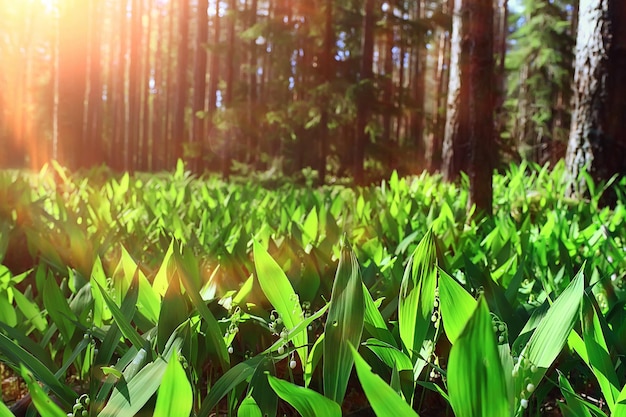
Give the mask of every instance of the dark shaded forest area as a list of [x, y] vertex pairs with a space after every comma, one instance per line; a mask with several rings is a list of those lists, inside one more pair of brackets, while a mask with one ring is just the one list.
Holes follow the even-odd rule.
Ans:
[[[579, 1], [517, 0], [362, 1], [347, 0], [1, 0], [0, 5], [0, 118], [1, 166], [38, 168], [52, 158], [73, 169], [105, 164], [116, 170], [149, 171], [172, 169], [181, 157], [194, 172], [246, 173], [271, 169], [290, 175], [311, 168], [321, 184], [337, 177], [352, 177], [358, 185], [386, 176], [395, 168], [401, 174], [441, 171], [450, 180], [464, 170], [476, 184], [488, 185], [491, 172], [506, 163], [526, 159], [543, 164], [564, 158], [572, 131], [569, 165], [591, 166], [593, 159], [607, 168], [599, 180], [624, 171], [624, 138], [613, 131], [624, 117], [624, 71], [626, 40], [622, 23], [626, 15], [622, 1]], [[613, 163], [604, 162], [601, 149], [609, 148]], [[597, 81], [574, 78], [577, 69]], [[583, 109], [574, 123], [571, 116], [579, 104]], [[573, 157], [577, 148], [589, 156]], [[585, 59], [584, 52], [598, 59]], [[479, 193], [489, 195], [489, 186]]]

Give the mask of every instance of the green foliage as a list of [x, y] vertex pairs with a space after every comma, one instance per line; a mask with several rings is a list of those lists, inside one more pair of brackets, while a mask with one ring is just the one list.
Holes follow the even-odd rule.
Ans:
[[[275, 415], [283, 400], [304, 415], [328, 415], [351, 412], [346, 390], [363, 394], [377, 415], [424, 413], [423, 390], [433, 390], [458, 415], [521, 415], [538, 409], [552, 383], [558, 384], [565, 402], [559, 404], [565, 415], [619, 415], [624, 412], [626, 324], [624, 200], [612, 208], [598, 208], [603, 183], [591, 188], [590, 202], [563, 198], [567, 180], [562, 164], [549, 170], [525, 162], [494, 178], [494, 216], [485, 219], [466, 212], [467, 188], [443, 183], [436, 175], [401, 179], [396, 173], [377, 187], [362, 188], [297, 186], [288, 182], [277, 188], [264, 188], [252, 183], [226, 183], [214, 178], [195, 179], [181, 162], [174, 174], [106, 177], [94, 174], [71, 175], [59, 166], [53, 168], [57, 183], [44, 171], [37, 175], [0, 173], [0, 242], [6, 242], [0, 279], [0, 360], [11, 372], [25, 377], [37, 408], [49, 413], [104, 415], [167, 414], [172, 408], [185, 415], [207, 417], [218, 410], [242, 416]], [[583, 394], [605, 400], [603, 408], [589, 402]], [[47, 400], [54, 395], [61, 406], [50, 406]], [[572, 369], [589, 368], [582, 378]], [[614, 183], [619, 195], [624, 196], [623, 184]], [[487, 397], [492, 409], [482, 409]], [[18, 263], [15, 252], [26, 257]]]

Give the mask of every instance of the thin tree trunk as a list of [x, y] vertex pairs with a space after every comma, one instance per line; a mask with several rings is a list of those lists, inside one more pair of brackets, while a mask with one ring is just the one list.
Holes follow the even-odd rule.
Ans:
[[193, 130], [193, 134], [191, 138], [191, 169], [195, 172], [200, 172], [201, 158], [201, 145], [204, 141], [205, 134], [206, 106], [205, 108], [206, 98], [207, 47], [208, 41], [208, 10], [209, 4], [208, 0], [199, 0], [198, 5], [197, 28], [196, 53], [195, 75], [194, 79]]
[[461, 81], [467, 77], [469, 60], [469, 43], [466, 38], [469, 14], [467, 0], [455, 0], [451, 40], [451, 53], [450, 65], [445, 133], [442, 147], [443, 173], [446, 180], [453, 181], [457, 179], [462, 171], [467, 171], [467, 164], [469, 128], [469, 117], [467, 104], [469, 97], [469, 84]]
[[187, 140], [185, 121], [185, 116], [187, 104], [188, 90], [187, 75], [188, 61], [189, 33], [189, 0], [180, 0], [179, 21], [179, 25], [178, 30], [179, 34], [177, 52], [177, 78], [175, 108], [173, 109], [174, 113], [172, 141], [174, 141], [174, 155], [176, 160], [184, 157], [184, 145]]
[[355, 184], [360, 185], [364, 185], [364, 172], [365, 150], [366, 145], [369, 141], [368, 134], [366, 130], [372, 98], [371, 85], [373, 74], [374, 30], [375, 21], [374, 14], [375, 0], [366, 0], [365, 5], [363, 18], [362, 41], [362, 57], [361, 59], [360, 78], [362, 85], [362, 89], [359, 93], [357, 106], [356, 135], [356, 141], [353, 150], [353, 172]]
[[494, 68], [493, 27], [493, 0], [474, 0], [470, 13], [470, 22], [469, 31], [471, 38], [472, 46], [470, 50], [469, 102], [470, 146], [470, 163], [468, 172], [470, 184], [468, 205], [475, 204], [478, 211], [490, 215], [492, 211], [492, 182], [494, 162], [494, 103], [493, 84]]
[[329, 142], [329, 112], [331, 92], [330, 91], [334, 68], [334, 49], [335, 39], [333, 27], [333, 0], [326, 0], [325, 5], [325, 14], [324, 47], [322, 60], [323, 70], [323, 78], [324, 90], [321, 110], [319, 138], [319, 154], [318, 177], [318, 185], [325, 185], [326, 170]]
[[143, 9], [142, 0], [132, 0], [131, 23], [131, 27], [129, 75], [129, 92], [128, 145], [126, 159], [126, 166], [129, 171], [134, 171], [137, 167], [138, 145], [140, 133], [141, 119], [141, 57]]

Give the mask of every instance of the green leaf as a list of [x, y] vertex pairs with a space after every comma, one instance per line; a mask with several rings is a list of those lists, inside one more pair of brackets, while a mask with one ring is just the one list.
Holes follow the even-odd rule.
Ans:
[[259, 407], [256, 402], [252, 396], [247, 396], [242, 402], [239, 407], [237, 411], [237, 417], [264, 417]]
[[200, 295], [201, 285], [201, 279], [199, 274], [197, 260], [193, 258], [193, 254], [189, 251], [181, 252], [182, 248], [177, 248], [174, 253], [178, 275], [193, 305], [207, 324], [207, 340], [209, 341], [212, 351], [218, 356], [222, 370], [228, 369], [230, 365], [230, 358], [223, 338], [223, 334], [216, 319]]
[[302, 417], [341, 417], [341, 407], [335, 402], [310, 389], [298, 386], [278, 378], [268, 375], [267, 377], [272, 388], [280, 398], [292, 405]]
[[0, 400], [0, 417], [15, 417], [14, 415], [6, 405]]
[[558, 380], [560, 389], [563, 396], [566, 401], [571, 416], [576, 417], [592, 417], [592, 415], [587, 408], [587, 402], [575, 393], [571, 385], [565, 376], [562, 372], [557, 370], [558, 374]]
[[350, 344], [350, 349], [353, 356], [357, 375], [367, 398], [374, 411], [378, 417], [392, 417], [390, 416], [415, 417], [419, 415], [383, 380], [377, 375], [373, 373], [370, 367], [367, 363], [359, 354], [355, 348]]
[[192, 389], [186, 374], [178, 358], [178, 355], [174, 352], [171, 356], [162, 379], [162, 382], [158, 390], [156, 404], [153, 415], [155, 417], [184, 416], [188, 416], [191, 412], [193, 400]]
[[[304, 316], [298, 297], [294, 291], [292, 285], [279, 265], [257, 241], [254, 241], [253, 247], [254, 261], [257, 279], [262, 290], [268, 300], [277, 312], [282, 320], [286, 329], [289, 330], [293, 328], [303, 320]], [[308, 334], [305, 332], [300, 332], [294, 336], [293, 342], [296, 348], [303, 367], [306, 362], [308, 351]]]
[[348, 243], [344, 241], [332, 290], [330, 305], [324, 332], [325, 336], [323, 350], [323, 375], [324, 395], [337, 403], [342, 403], [344, 398], [350, 374], [353, 364], [353, 357], [350, 351], [350, 344], [359, 345], [364, 324], [364, 296], [360, 268], [356, 257]]
[[582, 327], [583, 338], [588, 356], [588, 364], [592, 370], [597, 380], [609, 408], [613, 413], [615, 408], [616, 400], [620, 392], [620, 387], [617, 375], [615, 371], [615, 367], [612, 362], [607, 344], [602, 330], [610, 331], [606, 322], [601, 314], [598, 314], [598, 306], [589, 297], [585, 297]]
[[49, 325], [43, 317], [43, 313], [39, 309], [36, 304], [26, 298], [21, 292], [17, 291], [13, 291], [13, 295], [16, 303], [20, 311], [23, 313], [27, 320], [29, 320], [36, 329], [42, 332], [46, 330]]
[[387, 327], [387, 323], [383, 318], [372, 298], [370, 293], [366, 286], [363, 284], [364, 303], [365, 307], [364, 314], [364, 326], [367, 333], [379, 340], [383, 341], [392, 346], [397, 347], [397, 342]]
[[513, 374], [517, 375], [515, 381], [516, 402], [521, 399], [521, 395], [529, 383], [536, 387], [552, 363], [561, 351], [577, 320], [580, 306], [584, 291], [584, 264], [575, 277], [552, 305], [540, 322], [526, 345], [520, 354], [520, 358], [513, 369]]
[[23, 364], [21, 367], [21, 374], [27, 384], [29, 392], [35, 407], [42, 417], [68, 417], [45, 393]]
[[257, 355], [252, 358], [238, 364], [231, 368], [221, 376], [211, 388], [208, 394], [202, 403], [201, 409], [198, 413], [198, 417], [208, 417], [211, 411], [225, 395], [232, 391], [235, 387], [247, 379], [252, 377], [257, 369], [267, 357], [264, 355]]
[[472, 316], [452, 347], [450, 353], [447, 372], [448, 382], [448, 392], [451, 405], [457, 417], [503, 417], [512, 414], [509, 405], [506, 388], [506, 384], [489, 309], [485, 300], [481, 298]]
[[47, 386], [64, 402], [68, 405], [72, 404], [77, 396], [75, 392], [65, 385], [61, 383], [47, 367], [34, 356], [12, 341], [2, 333], [0, 333], [0, 350], [12, 363], [22, 365], [32, 372], [36, 378]]
[[[115, 321], [123, 335], [138, 349], [140, 349], [145, 345], [145, 341], [141, 337], [137, 331], [132, 325], [127, 317], [123, 313], [102, 287], [98, 284], [102, 296], [107, 306], [111, 312]], [[129, 289], [129, 294], [133, 294], [137, 291], [136, 280], [134, 280]]]
[[431, 318], [434, 310], [435, 290], [437, 283], [437, 251], [435, 239], [432, 229], [429, 229], [419, 243], [407, 264], [401, 285], [399, 300], [398, 316], [400, 335], [403, 345], [413, 362], [417, 361], [428, 330], [432, 323]]
[[70, 308], [66, 298], [65, 298], [56, 282], [55, 278], [49, 273], [45, 280], [43, 295], [43, 303], [48, 313], [58, 328], [66, 344], [70, 342], [76, 328], [74, 324], [78, 321], [75, 315]]
[[109, 400], [106, 405], [98, 415], [100, 417], [134, 417], [155, 393], [159, 387], [168, 365], [162, 358], [158, 357], [155, 361], [150, 363], [145, 366], [126, 384], [125, 380], [121, 379], [116, 386]]
[[471, 316], [476, 308], [477, 302], [460, 284], [444, 271], [439, 269], [440, 276], [439, 279], [439, 286], [440, 308], [444, 330], [450, 343], [454, 344]]

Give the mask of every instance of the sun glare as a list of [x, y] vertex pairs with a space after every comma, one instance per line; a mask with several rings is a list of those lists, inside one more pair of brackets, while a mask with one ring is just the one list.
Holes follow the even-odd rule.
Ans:
[[39, 2], [43, 7], [46, 12], [51, 12], [57, 7], [59, 0], [39, 0]]

